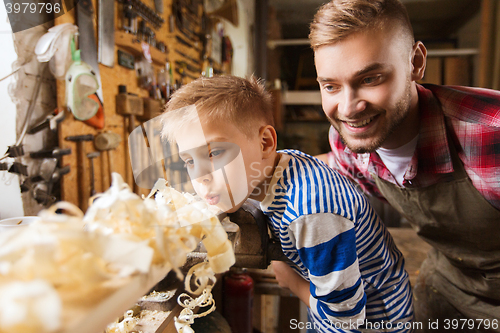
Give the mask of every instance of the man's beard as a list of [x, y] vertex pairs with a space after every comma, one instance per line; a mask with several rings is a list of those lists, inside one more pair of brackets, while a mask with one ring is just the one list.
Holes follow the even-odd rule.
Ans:
[[[395, 131], [403, 122], [408, 117], [411, 97], [411, 82], [407, 81], [408, 83], [403, 98], [400, 99], [394, 108], [391, 119], [386, 119], [386, 125], [381, 130], [379, 135], [372, 138], [372, 141], [365, 145], [361, 146], [354, 146], [352, 141], [347, 138], [341, 130], [341, 126], [339, 124], [341, 121], [327, 117], [332, 125], [338, 132], [342, 140], [350, 150], [356, 153], [366, 153], [373, 152], [381, 146], [388, 137], [392, 135]], [[387, 110], [372, 108], [369, 105], [366, 110], [357, 118], [361, 119], [365, 119], [369, 117], [368, 115], [382, 117], [383, 115], [387, 115]], [[364, 138], [361, 134], [357, 139], [367, 139], [371, 137], [368, 135]], [[376, 119], [373, 121], [380, 121], [380, 119]]]

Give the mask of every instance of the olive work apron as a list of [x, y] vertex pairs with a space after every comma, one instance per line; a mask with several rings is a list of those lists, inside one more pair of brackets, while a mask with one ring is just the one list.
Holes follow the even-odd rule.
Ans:
[[[445, 330], [446, 320], [458, 319], [459, 325], [456, 331], [465, 332], [500, 332], [500, 276], [500, 212], [484, 199], [471, 182], [450, 138], [448, 138], [454, 169], [451, 181], [438, 183], [424, 188], [404, 188], [373, 175], [377, 186], [387, 201], [407, 219], [420, 237], [433, 246], [421, 267], [414, 292], [416, 321], [423, 322], [423, 327], [427, 328], [429, 320], [439, 320], [439, 328]], [[461, 327], [467, 317], [476, 320], [469, 330], [467, 326]], [[496, 325], [485, 325], [487, 319], [497, 321], [496, 329], [490, 330]]]

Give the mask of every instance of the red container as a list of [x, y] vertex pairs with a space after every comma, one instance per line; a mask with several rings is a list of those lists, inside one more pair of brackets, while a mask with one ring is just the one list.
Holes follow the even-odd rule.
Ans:
[[223, 300], [223, 315], [226, 319], [231, 327], [232, 333], [252, 333], [253, 329], [252, 320], [252, 313], [254, 290], [254, 282], [250, 275], [240, 269], [233, 269], [225, 275], [223, 281], [223, 290], [222, 294]]

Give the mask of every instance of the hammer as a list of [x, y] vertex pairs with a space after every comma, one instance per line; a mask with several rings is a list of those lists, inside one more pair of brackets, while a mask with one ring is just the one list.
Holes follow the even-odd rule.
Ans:
[[87, 193], [85, 190], [85, 179], [84, 181], [85, 173], [85, 150], [84, 141], [91, 141], [95, 138], [91, 133], [86, 135], [67, 136], [64, 140], [68, 141], [76, 142], [77, 148], [77, 167], [78, 189], [78, 194], [79, 206], [82, 211], [85, 212], [87, 208], [87, 201], [86, 199]]
[[105, 151], [107, 152], [108, 161], [109, 169], [109, 187], [111, 184], [111, 175], [114, 169], [113, 166], [112, 150], [116, 148], [121, 142], [121, 137], [119, 134], [112, 132], [104, 132], [106, 133], [101, 133], [96, 136], [94, 141], [94, 145], [97, 150], [102, 152]]
[[92, 152], [86, 155], [89, 158], [90, 162], [90, 195], [91, 197], [95, 195], [96, 194], [95, 187], [94, 165], [93, 159], [99, 156], [100, 156], [100, 152]]

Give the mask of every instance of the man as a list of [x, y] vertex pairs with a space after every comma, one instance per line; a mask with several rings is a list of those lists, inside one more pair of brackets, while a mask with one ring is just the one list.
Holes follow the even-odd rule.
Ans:
[[500, 92], [491, 90], [416, 84], [424, 75], [426, 60], [426, 50], [422, 42], [414, 42], [412, 29], [404, 6], [397, 0], [333, 0], [319, 9], [311, 26], [309, 38], [313, 49], [324, 111], [332, 125], [330, 133], [331, 152], [322, 158], [330, 165], [351, 178], [366, 192], [385, 199], [410, 221], [417, 234], [433, 246], [428, 258], [422, 265], [414, 292], [416, 320], [422, 322], [424, 328], [429, 328], [429, 321], [439, 320], [439, 329], [462, 331], [500, 331], [500, 174]]

